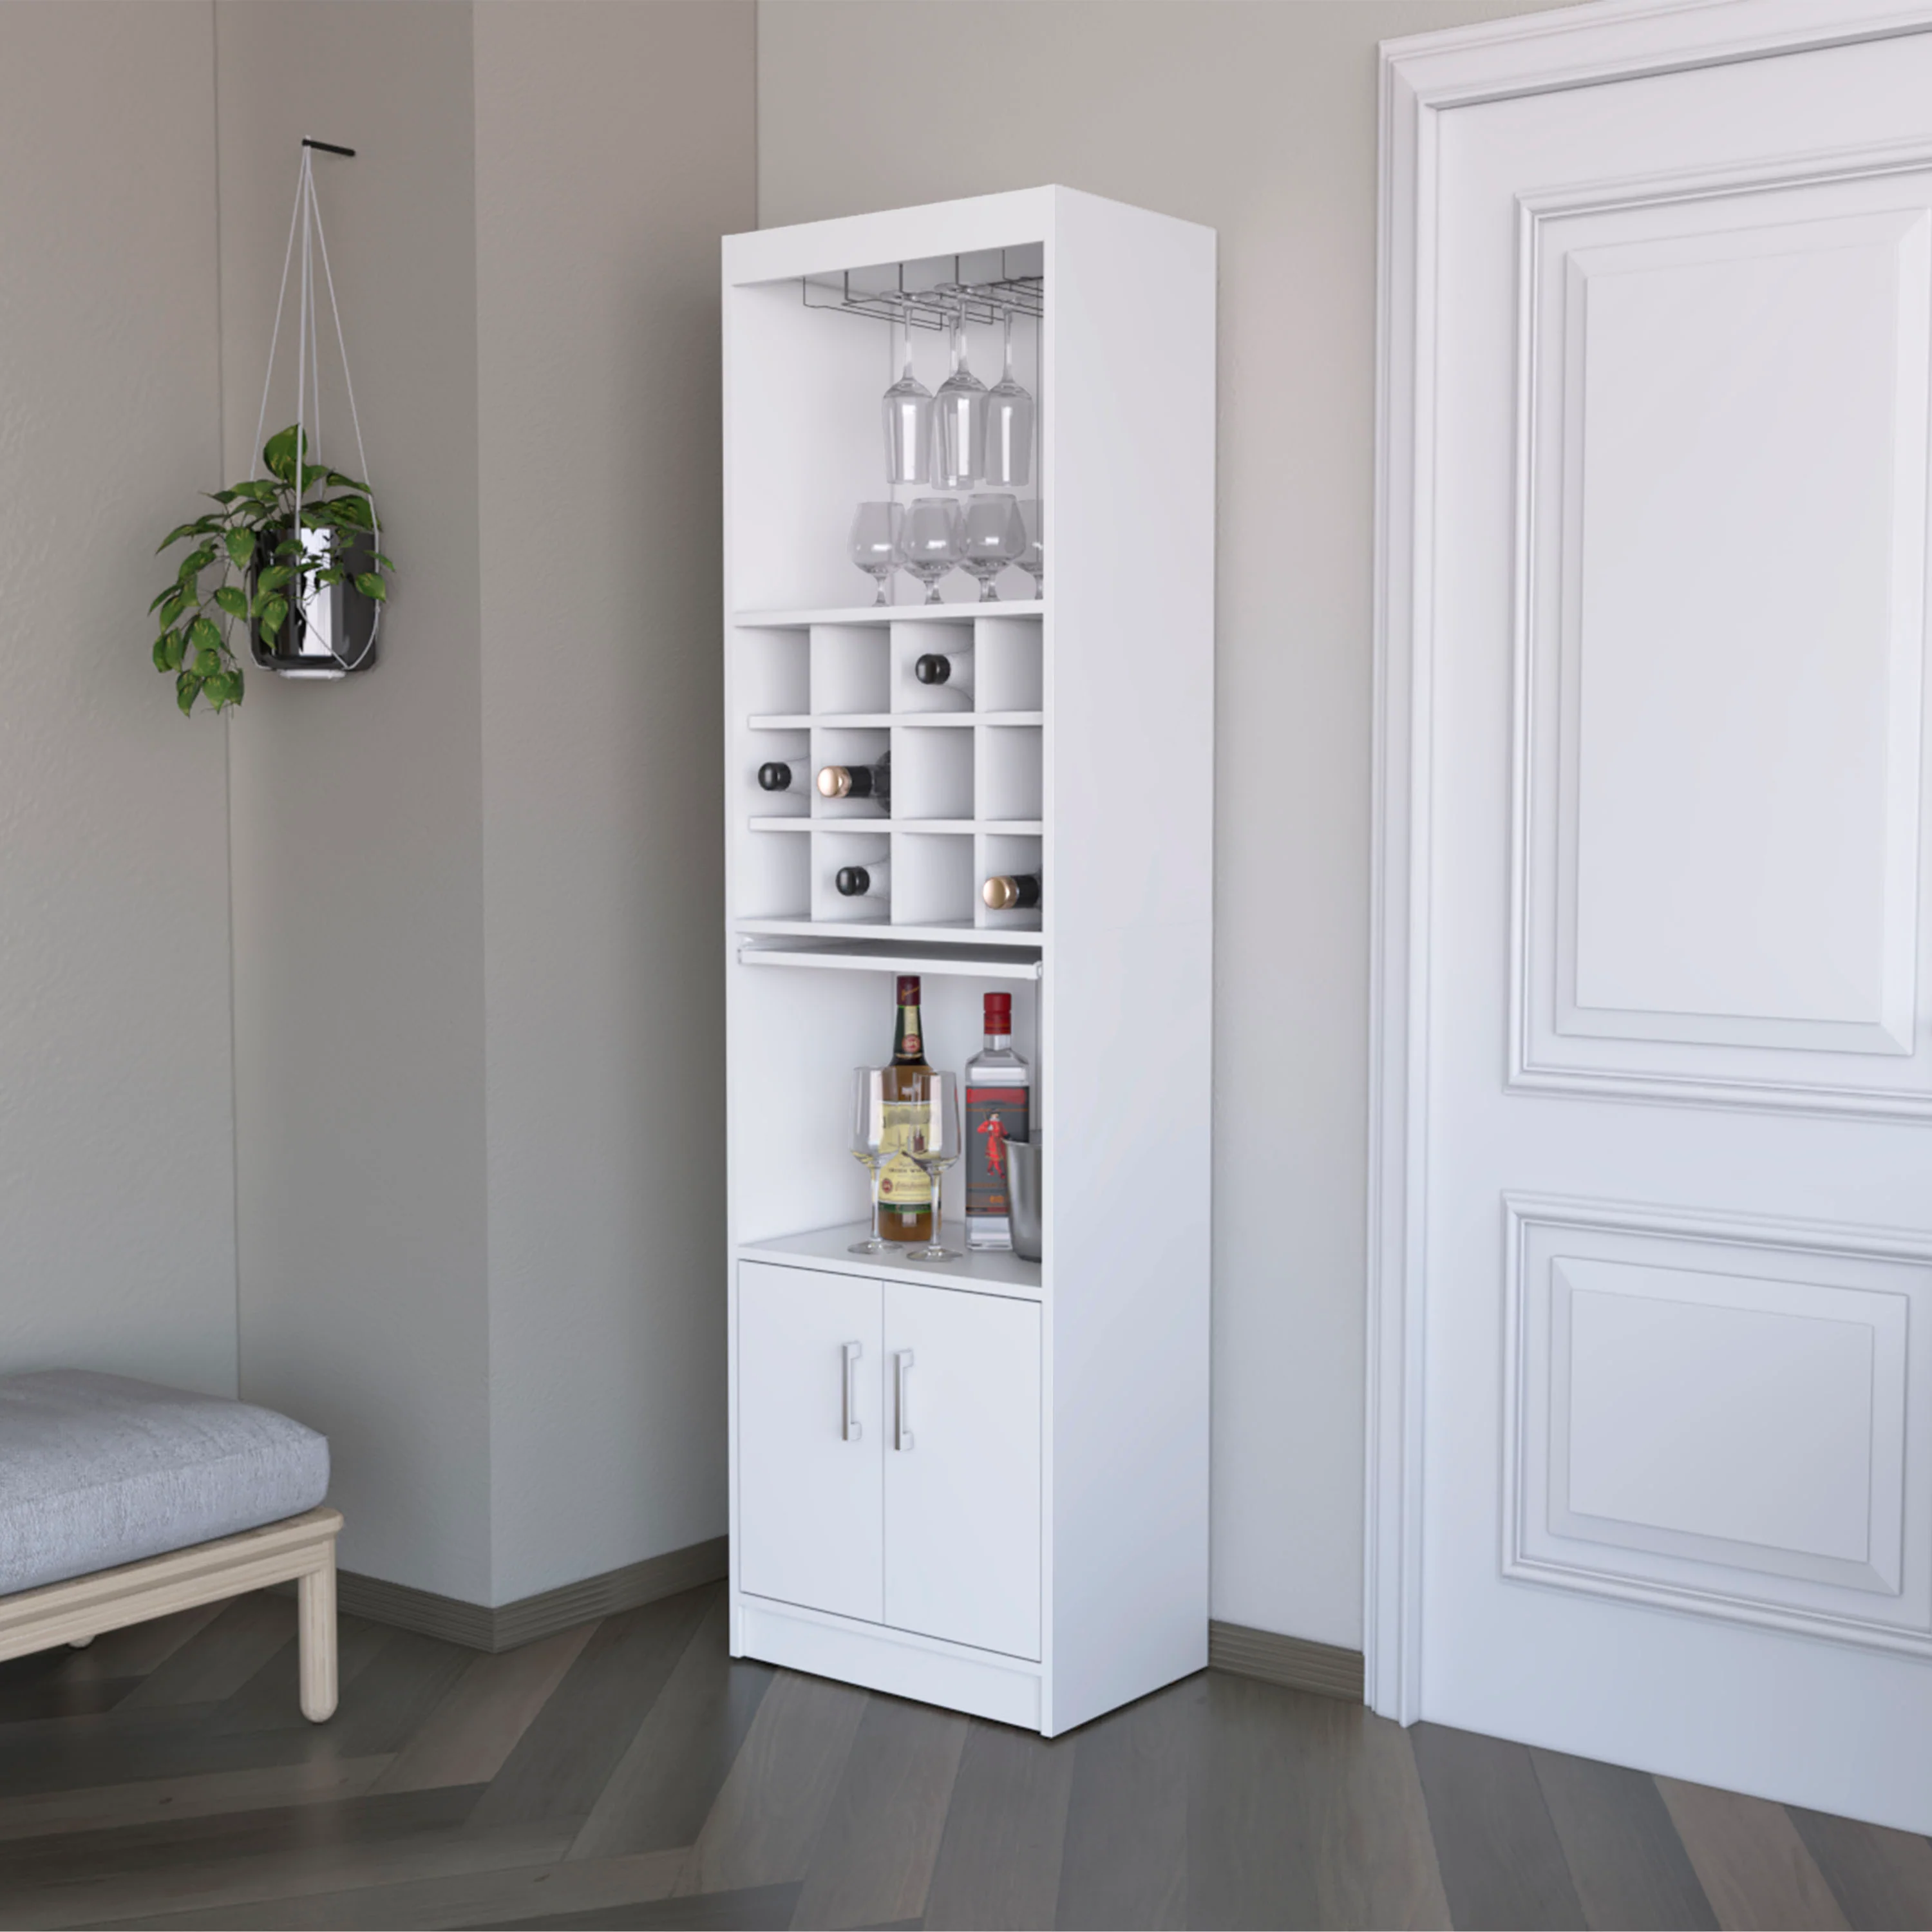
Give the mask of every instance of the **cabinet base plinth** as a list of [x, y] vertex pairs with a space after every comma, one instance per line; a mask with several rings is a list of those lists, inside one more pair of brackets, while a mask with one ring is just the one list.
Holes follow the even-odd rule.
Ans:
[[740, 1599], [736, 1624], [743, 1654], [772, 1664], [1034, 1730], [1042, 1730], [1041, 1678], [1036, 1669], [1016, 1662], [1009, 1665], [990, 1655], [969, 1656], [952, 1649], [934, 1649], [883, 1628], [865, 1628], [823, 1619], [787, 1606], [747, 1597]]

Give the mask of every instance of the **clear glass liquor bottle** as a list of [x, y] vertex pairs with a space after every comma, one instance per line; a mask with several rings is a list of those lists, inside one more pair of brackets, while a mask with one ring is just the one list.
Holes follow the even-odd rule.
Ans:
[[1030, 1138], [1031, 1068], [1012, 1048], [1011, 994], [993, 992], [985, 996], [985, 1045], [966, 1066], [966, 1214], [968, 1247], [971, 1250], [1010, 1250], [1010, 1166], [1005, 1143]]

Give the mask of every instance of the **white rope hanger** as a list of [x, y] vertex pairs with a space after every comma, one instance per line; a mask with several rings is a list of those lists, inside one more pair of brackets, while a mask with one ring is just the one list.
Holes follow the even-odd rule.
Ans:
[[[302, 254], [297, 316], [295, 482], [296, 541], [302, 541], [301, 516], [304, 496], [304, 466], [309, 446], [308, 412], [313, 410], [314, 445], [319, 451], [321, 440], [321, 399], [317, 296], [326, 287], [356, 445], [358, 480], [367, 487], [370, 480], [313, 171], [313, 153], [317, 149], [352, 157], [355, 150], [304, 139], [302, 143], [297, 187], [251, 458], [250, 480], [256, 477], [262, 460], [262, 437], [290, 280], [299, 234]], [[328, 657], [344, 673], [358, 670], [374, 650], [382, 616], [381, 603], [372, 598], [370, 636], [352, 662], [332, 649]], [[372, 522], [371, 548], [380, 550], [380, 525], [372, 488], [368, 493]], [[320, 281], [315, 270], [319, 252]]]

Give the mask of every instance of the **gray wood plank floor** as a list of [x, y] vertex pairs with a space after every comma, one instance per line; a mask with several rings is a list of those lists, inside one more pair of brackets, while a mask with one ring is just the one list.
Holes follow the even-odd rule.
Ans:
[[1425, 1724], [1406, 1732], [1357, 1706], [1205, 1672], [1055, 1742], [726, 1656], [722, 1586], [712, 1586], [494, 1658], [345, 1618], [339, 1714], [319, 1728], [298, 1714], [292, 1604], [260, 1595], [0, 1666], [0, 1926], [950, 1928], [1248, 1927], [1932, 1928], [1932, 1841], [1907, 1834]]

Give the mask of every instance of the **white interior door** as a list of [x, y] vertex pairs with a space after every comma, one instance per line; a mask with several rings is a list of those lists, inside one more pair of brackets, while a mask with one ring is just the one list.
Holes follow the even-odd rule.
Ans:
[[1039, 1658], [1041, 1609], [1040, 1309], [1033, 1302], [893, 1282], [885, 1288], [885, 1348], [891, 1412], [885, 1456], [885, 1621], [893, 1627], [1027, 1658]]
[[877, 1280], [746, 1262], [739, 1263], [736, 1369], [739, 1575], [743, 1591], [828, 1612], [878, 1622], [883, 1603], [881, 1460], [886, 1425], [881, 1399], [881, 1286]]
[[1932, 40], [1922, 34], [1456, 106], [1436, 114], [1432, 526], [1424, 537], [1430, 690], [1424, 721], [1427, 953], [1424, 1131], [1420, 1712], [1447, 1723], [1926, 1831], [1932, 1820], [1932, 916], [1926, 764], [1928, 369], [1932, 369]]

